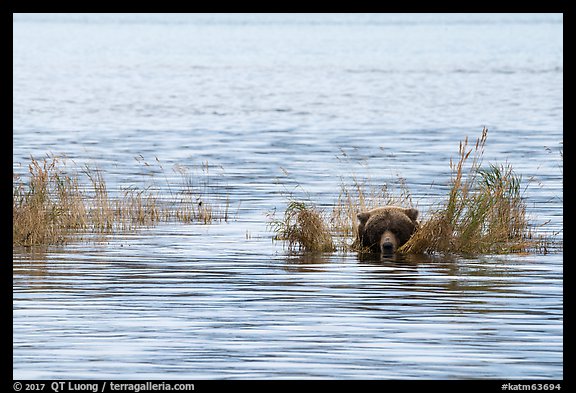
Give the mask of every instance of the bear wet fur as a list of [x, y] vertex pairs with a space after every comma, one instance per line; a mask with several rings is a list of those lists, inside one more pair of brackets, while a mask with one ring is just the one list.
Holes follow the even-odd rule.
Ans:
[[386, 254], [393, 254], [400, 247], [406, 243], [419, 226], [417, 219], [419, 213], [417, 209], [411, 208], [405, 208], [394, 206], [386, 206], [359, 213], [357, 217], [359, 221], [357, 239], [362, 247], [369, 248], [372, 252]]

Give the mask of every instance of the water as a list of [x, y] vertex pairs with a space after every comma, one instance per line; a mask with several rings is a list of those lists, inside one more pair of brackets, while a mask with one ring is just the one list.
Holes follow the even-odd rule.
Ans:
[[[391, 378], [395, 379], [496, 378], [563, 378], [563, 256], [561, 248], [547, 254], [465, 257], [412, 256], [404, 260], [359, 260], [355, 254], [290, 255], [267, 229], [266, 212], [286, 207], [286, 191], [305, 196], [297, 184], [320, 206], [332, 206], [342, 183], [355, 176], [375, 184], [395, 184], [398, 175], [404, 178], [422, 214], [445, 196], [450, 174], [449, 159], [456, 156], [460, 139], [478, 137], [483, 125], [489, 129], [485, 162], [509, 162], [525, 181], [529, 215], [539, 231], [562, 240], [563, 36], [562, 15], [402, 15], [126, 15], [27, 15], [14, 15], [13, 147], [14, 173], [26, 174], [29, 155], [64, 154], [79, 165], [86, 163], [101, 168], [112, 194], [128, 184], [161, 186], [175, 164], [191, 168], [207, 160], [218, 184], [230, 197], [234, 220], [207, 225], [172, 223], [59, 247], [14, 249], [13, 378], [165, 378]], [[167, 170], [154, 176], [135, 157], [154, 163], [156, 156]]]

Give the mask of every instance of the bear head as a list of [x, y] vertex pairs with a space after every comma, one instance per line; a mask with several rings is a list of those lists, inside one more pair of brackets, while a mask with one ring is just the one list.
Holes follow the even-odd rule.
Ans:
[[392, 254], [407, 241], [416, 230], [419, 225], [417, 221], [418, 214], [418, 210], [413, 208], [404, 208], [393, 206], [377, 208], [356, 214], [359, 221], [358, 232], [358, 240], [363, 247], [368, 247], [374, 252], [378, 252], [384, 254]]

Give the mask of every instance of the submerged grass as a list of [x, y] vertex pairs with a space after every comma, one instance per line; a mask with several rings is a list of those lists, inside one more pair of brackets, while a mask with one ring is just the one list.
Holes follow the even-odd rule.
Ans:
[[[62, 244], [85, 233], [112, 233], [119, 230], [131, 230], [141, 226], [151, 226], [162, 220], [173, 220], [190, 223], [194, 222], [209, 224], [215, 221], [228, 221], [229, 197], [220, 197], [218, 187], [209, 186], [208, 163], [203, 164], [204, 176], [199, 177], [205, 180], [197, 180], [181, 169], [182, 184], [173, 186], [166, 180], [169, 192], [169, 196], [161, 195], [157, 188], [147, 187], [140, 189], [134, 186], [121, 188], [121, 196], [111, 196], [101, 170], [84, 166], [81, 171], [85, 178], [84, 183], [77, 169], [68, 167], [65, 158], [56, 156], [48, 156], [41, 160], [30, 157], [27, 180], [14, 174], [13, 187], [13, 245], [26, 246], [45, 244]], [[179, 190], [173, 192], [174, 186]], [[204, 182], [203, 188], [198, 185]]]

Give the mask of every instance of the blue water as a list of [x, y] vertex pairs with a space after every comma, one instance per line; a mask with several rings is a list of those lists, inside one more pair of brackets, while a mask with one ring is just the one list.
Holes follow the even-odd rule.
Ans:
[[[13, 170], [25, 176], [30, 155], [39, 158], [50, 152], [102, 169], [112, 195], [126, 185], [160, 186], [175, 166], [192, 168], [207, 161], [231, 203], [235, 219], [208, 225], [167, 222], [155, 227], [57, 247], [30, 250], [14, 249], [13, 378], [241, 378], [435, 378], [563, 378], [563, 252], [555, 247], [550, 254], [465, 257], [412, 257], [405, 261], [363, 262], [353, 254], [291, 255], [266, 227], [268, 212], [286, 207], [286, 191], [310, 198], [327, 209], [336, 201], [341, 183], [356, 177], [374, 184], [394, 184], [401, 176], [423, 216], [445, 196], [450, 176], [449, 160], [457, 155], [459, 141], [468, 136], [473, 142], [485, 125], [489, 130], [484, 161], [510, 163], [523, 179], [528, 212], [535, 231], [562, 240], [563, 206], [563, 16], [543, 14], [335, 14], [203, 14], [108, 14], [15, 14], [13, 18]], [[161, 162], [166, 171], [153, 178], [140, 157], [150, 163]]]

